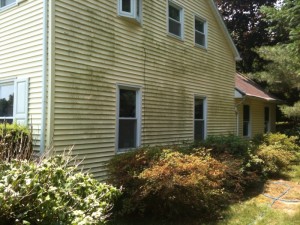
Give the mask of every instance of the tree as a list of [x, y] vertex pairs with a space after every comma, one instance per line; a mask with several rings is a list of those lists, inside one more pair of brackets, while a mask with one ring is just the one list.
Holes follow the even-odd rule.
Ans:
[[294, 108], [288, 107], [281, 107], [284, 114], [290, 118], [295, 118], [295, 115], [300, 115], [299, 108], [300, 100], [300, 0], [283, 0], [280, 6], [274, 7], [262, 7], [260, 11], [266, 15], [265, 20], [269, 25], [268, 33], [274, 38], [279, 37], [288, 33], [288, 39], [276, 45], [260, 47], [257, 51], [260, 56], [265, 60], [270, 62], [264, 66], [264, 72], [256, 73], [255, 72], [254, 77], [267, 82], [271, 91], [281, 95], [287, 102], [290, 106], [295, 103]]
[[[272, 45], [278, 42], [278, 37], [274, 38], [270, 38], [269, 33], [266, 29], [268, 27], [268, 23], [263, 19], [263, 15], [260, 11], [260, 8], [265, 5], [269, 6], [273, 6], [277, 1], [275, 0], [215, 0], [226, 24], [241, 55], [242, 61], [237, 64], [237, 69], [241, 72], [246, 72], [244, 73], [260, 71], [264, 68], [263, 67], [266, 62], [262, 58], [254, 49], [261, 46], [266, 45]], [[279, 38], [285, 39], [286, 35]]]

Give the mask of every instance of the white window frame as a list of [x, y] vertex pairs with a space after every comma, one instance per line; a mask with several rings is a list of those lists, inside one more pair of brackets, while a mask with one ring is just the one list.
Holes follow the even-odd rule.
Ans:
[[2, 6], [2, 0], [0, 0], [0, 12], [1, 12], [10, 8], [14, 6], [18, 5], [18, 0], [16, 0], [12, 3], [4, 6]]
[[[194, 18], [194, 40], [195, 46], [207, 49], [208, 43], [207, 44], [208, 40], [208, 25], [207, 20], [197, 15], [195, 15]], [[198, 43], [196, 43], [196, 33], [200, 33], [200, 34], [204, 35], [205, 39], [204, 37], [205, 44], [203, 45], [202, 45]], [[204, 27], [204, 33], [200, 31], [196, 30], [196, 20], [201, 21], [203, 23]]]
[[[136, 20], [139, 22], [143, 21], [142, 20], [142, 0], [130, 0], [131, 6], [131, 12], [122, 11], [122, 4], [123, 0], [118, 0], [118, 15], [124, 17], [125, 17]], [[139, 7], [139, 15], [138, 12], [137, 7]]]
[[119, 115], [120, 109], [120, 90], [129, 90], [136, 91], [136, 118], [135, 116], [136, 122], [136, 140], [135, 147], [132, 147], [136, 148], [140, 147], [141, 143], [141, 128], [142, 102], [142, 87], [140, 86], [121, 84], [117, 84], [117, 94], [116, 105], [117, 103], [116, 110], [116, 139], [115, 143], [116, 147], [116, 153], [122, 153], [132, 149], [132, 148], [125, 149], [119, 149], [119, 120], [122, 119]]
[[[11, 84], [12, 84], [14, 88], [14, 92], [13, 113], [13, 117], [0, 117], [0, 119], [13, 119], [13, 122], [18, 124], [27, 125], [28, 121], [28, 78], [19, 78], [17, 79], [0, 81], [0, 85]], [[23, 85], [23, 90], [19, 89], [19, 85]]]
[[[196, 141], [195, 138], [195, 121], [204, 121], [204, 141], [207, 137], [207, 98], [205, 96], [199, 95], [194, 95], [193, 104], [193, 140]], [[203, 119], [196, 119], [195, 116], [195, 103], [196, 99], [200, 99], [203, 100]]]
[[[169, 0], [167, 6], [167, 34], [173, 37], [175, 37], [181, 40], [185, 39], [184, 38], [184, 8], [176, 3], [172, 1]], [[175, 20], [169, 17], [169, 7], [170, 5], [179, 10], [180, 14], [180, 21], [174, 21], [180, 23], [180, 31], [181, 35], [179, 36], [170, 32], [169, 27], [169, 20]]]

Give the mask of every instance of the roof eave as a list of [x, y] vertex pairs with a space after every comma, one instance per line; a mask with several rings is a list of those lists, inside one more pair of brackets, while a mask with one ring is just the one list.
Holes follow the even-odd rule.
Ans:
[[234, 55], [236, 61], [241, 61], [242, 59], [239, 53], [227, 28], [223, 20], [222, 16], [221, 16], [217, 7], [213, 0], [208, 0], [213, 12], [215, 15], [219, 24], [221, 27], [229, 44]]

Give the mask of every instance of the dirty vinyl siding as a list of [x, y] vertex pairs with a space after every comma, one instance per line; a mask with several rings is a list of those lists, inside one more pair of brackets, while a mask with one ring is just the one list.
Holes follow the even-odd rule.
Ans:
[[[77, 1], [55, 1], [55, 78], [54, 113], [54, 135], [53, 140], [57, 148], [61, 150], [70, 145], [75, 145], [74, 152], [81, 158], [85, 158], [84, 163], [85, 168], [89, 169], [99, 178], [105, 175], [104, 166], [106, 161], [115, 154], [116, 118], [116, 98], [117, 84], [133, 85], [140, 86], [142, 91], [142, 144], [147, 145], [172, 143], [193, 139], [193, 131], [194, 95], [206, 97], [208, 106], [207, 117], [208, 134], [233, 133], [235, 128], [233, 91], [234, 87], [235, 62], [234, 57], [225, 38], [206, 1], [178, 1], [184, 9], [185, 20], [184, 41], [171, 37], [167, 33], [167, 1], [156, 0], [150, 1], [143, 1], [143, 19], [142, 24], [117, 16], [117, 1]], [[194, 34], [193, 27], [195, 13], [208, 20], [208, 50], [200, 48], [194, 46]]]
[[4, 11], [0, 12], [0, 76], [1, 80], [13, 80], [17, 78], [29, 78], [28, 103], [28, 123], [33, 125], [34, 143], [38, 150], [41, 118], [41, 95], [42, 51], [42, 22], [43, 12], [42, 1], [30, 0], [19, 0], [18, 5]]

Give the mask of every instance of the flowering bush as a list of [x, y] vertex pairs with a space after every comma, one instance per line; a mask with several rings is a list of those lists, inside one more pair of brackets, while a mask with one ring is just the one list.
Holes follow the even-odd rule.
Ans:
[[10, 162], [2, 162], [0, 166], [0, 221], [4, 224], [77, 224], [103, 224], [106, 220], [116, 198], [120, 194], [120, 190], [106, 184], [98, 182], [89, 175], [80, 172], [76, 173], [77, 165], [69, 166], [71, 158], [67, 156], [60, 155], [44, 159], [39, 162], [13, 160]]

